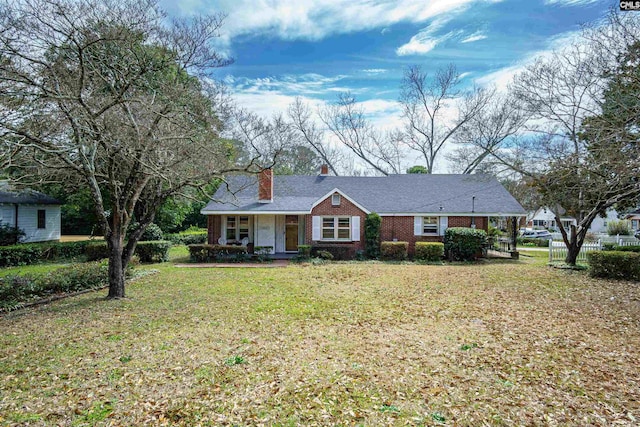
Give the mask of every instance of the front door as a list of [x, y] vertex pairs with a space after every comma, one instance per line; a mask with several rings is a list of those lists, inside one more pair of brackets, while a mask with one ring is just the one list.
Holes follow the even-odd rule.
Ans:
[[290, 252], [294, 252], [298, 250], [298, 234], [299, 230], [298, 217], [297, 215], [286, 215], [285, 226], [285, 251]]

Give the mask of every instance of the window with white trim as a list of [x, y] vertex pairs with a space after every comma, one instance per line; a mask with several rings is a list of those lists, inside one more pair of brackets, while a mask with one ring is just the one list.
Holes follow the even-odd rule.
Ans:
[[351, 241], [351, 217], [322, 217], [322, 232], [321, 236], [322, 240], [340, 240]]
[[335, 192], [332, 196], [331, 201], [332, 199], [332, 206], [340, 206], [341, 202], [341, 198], [340, 194], [336, 193]]
[[425, 234], [438, 234], [438, 217], [433, 216], [429, 216], [427, 217], [422, 217], [422, 233]]
[[249, 216], [227, 216], [225, 226], [225, 236], [228, 241], [240, 241], [245, 238], [251, 239], [250, 226], [250, 220]]

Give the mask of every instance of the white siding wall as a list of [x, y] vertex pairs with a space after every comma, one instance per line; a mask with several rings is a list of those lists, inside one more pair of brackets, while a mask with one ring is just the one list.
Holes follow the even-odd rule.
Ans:
[[[25, 232], [25, 236], [22, 241], [25, 242], [34, 242], [56, 240], [60, 240], [61, 228], [61, 211], [60, 206], [50, 205], [19, 205], [18, 214], [18, 227]], [[38, 229], [37, 225], [37, 211], [43, 208], [46, 212], [45, 217], [45, 229]]]
[[281, 253], [285, 252], [285, 216], [283, 215], [276, 216], [275, 240], [275, 253]]
[[599, 216], [595, 218], [590, 227], [588, 231], [595, 233], [607, 233], [607, 224], [612, 221], [618, 220], [618, 213], [614, 210], [608, 210], [607, 213], [607, 217], [603, 218]]
[[8, 224], [13, 227], [15, 224], [14, 211], [15, 213], [15, 205], [11, 204], [0, 204], [0, 222], [3, 224]]

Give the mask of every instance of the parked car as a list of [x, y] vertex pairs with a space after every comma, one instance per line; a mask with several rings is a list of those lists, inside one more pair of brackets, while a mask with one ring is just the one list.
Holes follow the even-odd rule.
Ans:
[[639, 229], [635, 231], [634, 236], [635, 238], [640, 240], [640, 229]]
[[526, 230], [522, 233], [522, 237], [525, 238], [541, 239], [546, 240], [552, 240], [553, 238], [551, 233], [547, 230]]

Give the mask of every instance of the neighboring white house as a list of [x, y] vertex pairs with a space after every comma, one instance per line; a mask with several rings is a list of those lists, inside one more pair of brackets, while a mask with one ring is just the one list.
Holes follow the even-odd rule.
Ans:
[[[547, 207], [542, 207], [531, 213], [527, 216], [527, 227], [534, 228], [543, 228], [552, 231], [557, 231], [558, 228], [556, 222], [554, 212]], [[564, 227], [568, 228], [572, 225], [577, 225], [576, 219], [572, 217], [561, 217], [561, 220]]]
[[0, 222], [19, 228], [26, 233], [20, 242], [35, 242], [59, 240], [61, 233], [61, 203], [52, 197], [36, 191], [27, 189], [23, 190], [16, 190], [10, 187], [7, 181], [0, 181]]
[[612, 209], [606, 212], [606, 217], [604, 218], [597, 216], [593, 221], [589, 229], [590, 232], [595, 233], [607, 233], [607, 226], [611, 221], [615, 221], [619, 220], [618, 212]]
[[631, 212], [626, 215], [625, 218], [626, 220], [630, 221], [632, 230], [635, 232], [635, 231], [640, 229], [640, 209]]
[[[552, 210], [546, 207], [542, 207], [527, 216], [527, 227], [534, 228], [544, 228], [553, 231], [557, 231], [557, 227], [554, 214]], [[619, 219], [618, 213], [612, 209], [607, 211], [606, 217], [597, 216], [593, 221], [588, 231], [592, 233], [607, 233], [607, 227], [608, 223]], [[560, 218], [566, 230], [571, 225], [577, 225], [577, 221], [574, 217], [566, 216]], [[637, 220], [640, 220], [640, 212], [637, 215]]]

